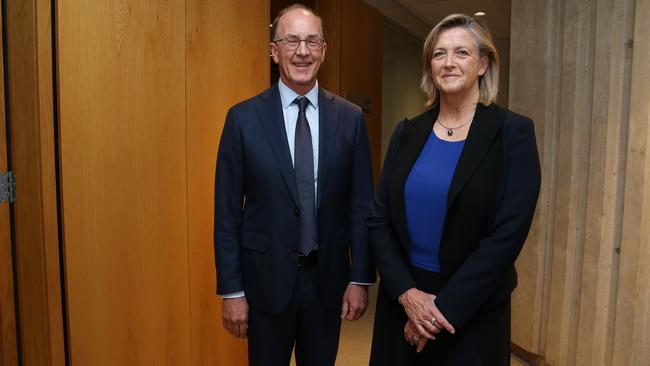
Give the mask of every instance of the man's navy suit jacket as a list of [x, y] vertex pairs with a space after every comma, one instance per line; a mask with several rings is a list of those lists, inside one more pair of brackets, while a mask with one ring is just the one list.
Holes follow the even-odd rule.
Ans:
[[[298, 258], [300, 214], [294, 171], [287, 139], [279, 89], [277, 84], [262, 93], [231, 108], [227, 115], [218, 152], [215, 185], [215, 221], [214, 236], [218, 294], [227, 294], [244, 290], [249, 305], [272, 314], [278, 314], [286, 308], [291, 296], [298, 272]], [[365, 223], [373, 193], [368, 137], [360, 108], [319, 87], [319, 158], [317, 188], [318, 264], [321, 292], [326, 306], [333, 308], [341, 306], [342, 295], [349, 282], [374, 282], [375, 271], [371, 261]]]

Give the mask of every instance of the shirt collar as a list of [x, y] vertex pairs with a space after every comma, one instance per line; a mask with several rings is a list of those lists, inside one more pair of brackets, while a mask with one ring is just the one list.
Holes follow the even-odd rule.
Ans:
[[[292, 104], [296, 98], [301, 97], [297, 93], [284, 84], [280, 78], [278, 84], [282, 105], [285, 110], [288, 106]], [[318, 111], [318, 82], [316, 82], [315, 86], [307, 93], [304, 95], [310, 102], [313, 107]]]

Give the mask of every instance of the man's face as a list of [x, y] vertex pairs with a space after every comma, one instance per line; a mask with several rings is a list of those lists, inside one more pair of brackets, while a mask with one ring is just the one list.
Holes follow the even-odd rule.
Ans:
[[311, 13], [302, 9], [293, 9], [284, 14], [278, 22], [274, 41], [291, 39], [296, 40], [312, 40], [310, 47], [307, 41], [300, 41], [297, 48], [292, 50], [289, 42], [270, 42], [270, 49], [274, 62], [279, 65], [281, 79], [287, 86], [300, 95], [304, 95], [313, 88], [316, 82], [318, 70], [325, 57], [327, 44], [323, 42], [322, 47], [315, 45], [314, 40], [323, 40], [321, 21]]

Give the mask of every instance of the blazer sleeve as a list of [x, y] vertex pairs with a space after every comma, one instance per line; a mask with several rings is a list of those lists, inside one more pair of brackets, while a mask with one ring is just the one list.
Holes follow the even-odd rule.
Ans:
[[439, 309], [455, 327], [463, 328], [503, 283], [507, 271], [513, 270], [514, 263], [522, 248], [530, 229], [540, 189], [541, 174], [535, 135], [532, 121], [524, 117], [512, 118], [504, 124], [504, 142], [506, 167], [504, 188], [500, 204], [485, 237], [481, 239], [476, 250], [471, 253], [438, 294], [435, 302]]
[[369, 247], [367, 229], [365, 223], [373, 193], [372, 171], [368, 136], [364, 121], [362, 112], [357, 110], [358, 120], [355, 147], [352, 167], [351, 188], [349, 200], [349, 224], [351, 236], [350, 252], [351, 256], [351, 264], [350, 281], [357, 283], [370, 283], [375, 282], [375, 271]]
[[227, 115], [219, 146], [216, 165], [215, 184], [214, 242], [215, 258], [217, 278], [217, 293], [221, 295], [244, 291], [240, 264], [240, 239], [242, 216], [242, 207], [244, 195], [243, 168], [244, 164], [241, 134], [237, 120], [236, 114], [231, 108]]
[[399, 148], [400, 138], [406, 119], [398, 124], [391, 138], [375, 197], [372, 203], [367, 223], [371, 247], [378, 271], [381, 277], [382, 286], [392, 298], [396, 299], [408, 289], [415, 287], [415, 282], [409, 272], [405, 250], [396, 233], [391, 214], [391, 209], [389, 199], [390, 181], [393, 174], [394, 166]]

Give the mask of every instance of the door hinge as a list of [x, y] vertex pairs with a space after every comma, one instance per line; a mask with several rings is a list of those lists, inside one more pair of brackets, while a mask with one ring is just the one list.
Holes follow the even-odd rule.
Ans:
[[14, 172], [0, 172], [0, 203], [7, 202], [12, 203], [16, 201], [16, 180]]

